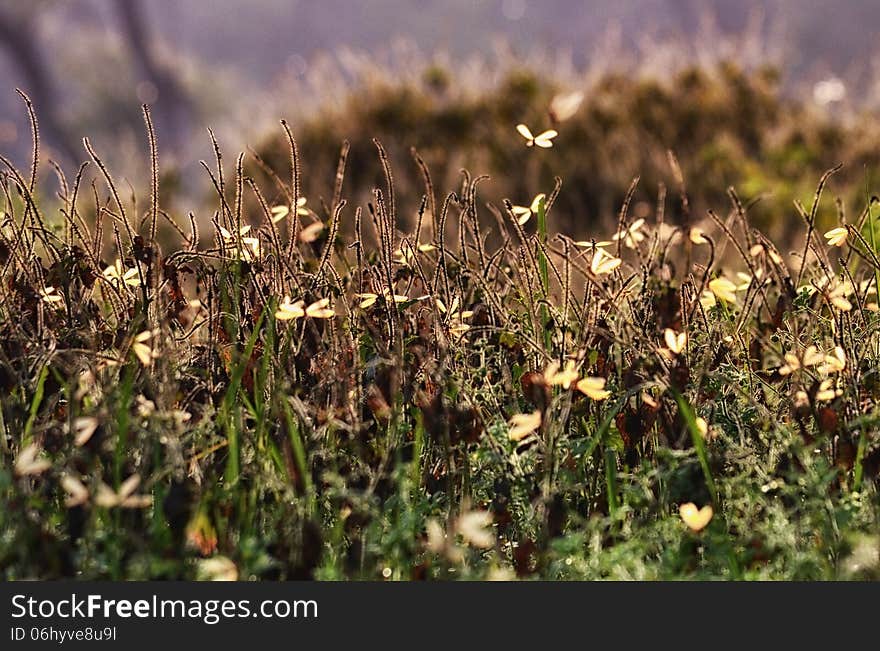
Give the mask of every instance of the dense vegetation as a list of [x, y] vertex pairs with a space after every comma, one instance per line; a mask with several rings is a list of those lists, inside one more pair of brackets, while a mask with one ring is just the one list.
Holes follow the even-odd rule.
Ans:
[[[736, 187], [754, 222], [786, 246], [802, 235], [793, 200], [809, 205], [818, 179], [834, 163], [847, 163], [835, 179], [835, 191], [848, 211], [859, 212], [866, 202], [866, 184], [880, 163], [880, 131], [871, 115], [851, 114], [838, 106], [821, 107], [781, 93], [779, 73], [770, 67], [750, 72], [730, 63], [711, 67], [686, 68], [662, 78], [642, 72], [601, 74], [595, 79], [574, 76], [563, 81], [532, 68], [486, 69], [480, 75], [460, 73], [441, 64], [426, 65], [421, 75], [401, 77], [377, 65], [357, 72], [370, 80], [311, 114], [307, 113], [297, 125], [297, 141], [307, 168], [302, 176], [303, 192], [312, 200], [331, 196], [341, 141], [351, 141], [345, 195], [360, 204], [370, 200], [372, 189], [383, 182], [371, 138], [382, 141], [395, 165], [396, 192], [406, 210], [400, 216], [407, 229], [414, 226], [415, 209], [424, 191], [422, 173], [413, 160], [411, 147], [428, 166], [438, 191], [460, 187], [460, 169], [490, 176], [481, 186], [481, 197], [498, 205], [506, 198], [518, 205], [553, 187], [555, 176], [564, 175], [565, 189], [558, 198], [554, 228], [579, 238], [589, 237], [598, 224], [613, 230], [619, 209], [635, 176], [641, 177], [633, 199], [633, 214], [645, 217], [656, 203], [658, 186], [677, 184], [667, 153], [674, 152], [685, 180], [692, 213], [701, 220], [707, 209], [723, 210], [728, 204], [727, 188]], [[525, 152], [512, 127], [522, 121], [537, 131], [553, 128], [561, 132], [552, 150]], [[273, 134], [254, 152], [273, 170], [283, 170], [289, 158], [286, 137]], [[276, 187], [254, 159], [245, 166], [269, 196], [275, 196]], [[832, 228], [836, 217], [832, 200], [819, 215], [822, 228]], [[667, 209], [676, 222], [682, 218], [680, 203], [672, 201]]]
[[[673, 87], [608, 78], [581, 102], [556, 100], [555, 126], [546, 113], [556, 90], [526, 73], [471, 104], [437, 100], [447, 82], [434, 70], [431, 92], [385, 89], [304, 126], [299, 142], [283, 124], [284, 155], [271, 143], [229, 168], [220, 157], [205, 169], [214, 191], [203, 227], [164, 210], [155, 135], [145, 109], [153, 181], [140, 196], [115, 179], [86, 141], [90, 165], [71, 176], [58, 172], [54, 198], [41, 189], [46, 169], [36, 145], [33, 168], [22, 172], [3, 162], [0, 327], [0, 566], [4, 579], [43, 578], [639, 578], [877, 578], [880, 574], [880, 508], [878, 502], [880, 207], [854, 163], [870, 163], [868, 124], [841, 126], [774, 97], [771, 78], [727, 69], [683, 75]], [[531, 145], [514, 127], [558, 128]], [[482, 182], [511, 202], [481, 200]], [[338, 154], [346, 124], [358, 133]], [[757, 205], [750, 199], [767, 189], [776, 197]], [[330, 167], [325, 187], [310, 171]], [[363, 146], [374, 135], [371, 164]]]

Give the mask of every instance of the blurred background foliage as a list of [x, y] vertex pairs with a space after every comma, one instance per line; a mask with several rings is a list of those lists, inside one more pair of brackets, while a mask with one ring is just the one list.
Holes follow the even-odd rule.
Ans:
[[[868, 0], [830, 1], [724, 2], [720, 0], [594, 0], [588, 6], [568, 0], [448, 0], [444, 2], [249, 1], [40, 0], [28, 3], [0, 0], [0, 75], [6, 82], [0, 96], [0, 151], [24, 167], [31, 152], [26, 114], [13, 88], [25, 88], [36, 104], [45, 151], [71, 173], [85, 156], [79, 139], [87, 135], [111, 166], [137, 185], [147, 171], [140, 103], [153, 105], [163, 167], [163, 202], [181, 216], [193, 209], [203, 225], [211, 216], [202, 213], [209, 188], [198, 161], [213, 157], [205, 126], [213, 127], [228, 162], [250, 145], [277, 169], [284, 168], [286, 144], [276, 122], [281, 116], [290, 121], [306, 162], [304, 189], [314, 207], [331, 194], [339, 149], [344, 138], [353, 143], [345, 195], [362, 200], [381, 174], [371, 139], [378, 136], [390, 150], [401, 193], [402, 216], [413, 216], [424, 188], [408, 148], [416, 147], [431, 169], [439, 198], [459, 185], [459, 169], [493, 177], [481, 186], [481, 196], [499, 206], [502, 198], [525, 205], [537, 191], [549, 192], [556, 174], [565, 177], [554, 226], [584, 237], [594, 223], [612, 220], [633, 177], [641, 177], [634, 208], [644, 216], [654, 210], [661, 181], [677, 196], [666, 150], [678, 156], [696, 216], [710, 206], [722, 212], [729, 204], [724, 190], [733, 185], [752, 209], [756, 221], [780, 238], [800, 224], [791, 200], [809, 201], [820, 173], [841, 161], [846, 164], [819, 219], [830, 224], [835, 218], [831, 201], [838, 188], [848, 188], [843, 206], [853, 212], [871, 192], [878, 140], [874, 119], [879, 96], [871, 28], [880, 16], [880, 7]], [[552, 152], [529, 152], [512, 127], [522, 121], [538, 130], [554, 126], [547, 113], [554, 95], [582, 91], [585, 99], [573, 117], [558, 126], [561, 133]]]
[[[670, 187], [670, 196], [679, 192], [667, 153], [672, 150], [680, 163], [693, 214], [700, 215], [709, 207], [722, 212], [731, 206], [725, 190], [733, 185], [750, 208], [754, 221], [784, 239], [802, 227], [792, 201], [810, 204], [818, 177], [834, 163], [846, 161], [846, 168], [834, 188], [848, 188], [845, 205], [855, 211], [865, 204], [865, 173], [876, 168], [880, 133], [868, 117], [844, 123], [780, 93], [778, 73], [771, 67], [749, 73], [734, 64], [685, 69], [668, 81], [608, 73], [582, 89], [585, 98], [573, 117], [557, 124], [548, 110], [554, 98], [573, 91], [536, 69], [518, 69], [503, 76], [498, 83], [466, 98], [454, 90], [455, 72], [437, 65], [426, 67], [422, 79], [410, 82], [378, 81], [353, 93], [345, 102], [301, 122], [296, 132], [302, 160], [306, 161], [305, 196], [330, 197], [341, 141], [351, 139], [345, 195], [366, 202], [373, 187], [381, 187], [381, 170], [371, 138], [378, 137], [386, 146], [395, 165], [399, 202], [413, 219], [425, 185], [408, 149], [411, 145], [427, 163], [439, 192], [460, 186], [460, 169], [491, 176], [480, 188], [482, 196], [500, 206], [503, 198], [526, 206], [537, 192], [551, 192], [556, 174], [565, 178], [554, 213], [556, 227], [581, 237], [591, 235], [596, 224], [613, 222], [635, 175], [640, 177], [634, 210], [642, 218], [654, 213], [660, 184]], [[530, 151], [513, 127], [522, 120], [536, 132], [553, 126], [561, 132], [552, 149]], [[255, 148], [273, 170], [287, 169], [287, 141], [281, 132]], [[667, 213], [677, 224], [682, 207], [678, 201], [668, 201]], [[837, 218], [833, 211], [826, 216], [830, 222]], [[255, 164], [251, 173], [261, 176]]]

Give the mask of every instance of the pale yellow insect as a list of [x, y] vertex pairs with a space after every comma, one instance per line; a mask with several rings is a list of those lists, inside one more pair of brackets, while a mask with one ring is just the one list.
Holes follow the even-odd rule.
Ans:
[[459, 312], [459, 301], [458, 297], [454, 297], [451, 305], [448, 309], [441, 299], [436, 299], [436, 303], [439, 310], [443, 313], [450, 315], [450, 317], [456, 317], [457, 315], [461, 318], [468, 318], [474, 313], [470, 311]]
[[56, 287], [48, 286], [40, 290], [40, 296], [43, 301], [49, 304], [57, 303], [63, 301], [63, 297], [57, 293]]
[[457, 532], [461, 535], [465, 542], [474, 547], [481, 548], [489, 548], [493, 546], [495, 538], [491, 528], [492, 520], [492, 515], [487, 511], [477, 510], [462, 513], [457, 520], [456, 525]]
[[803, 363], [805, 367], [812, 366], [821, 363], [825, 358], [822, 352], [814, 345], [810, 345], [805, 350], [803, 358]]
[[680, 506], [679, 512], [682, 520], [688, 528], [695, 532], [698, 532], [704, 529], [712, 519], [714, 513], [711, 505], [706, 505], [698, 509], [694, 503], [690, 502]]
[[120, 285], [137, 286], [140, 284], [138, 270], [135, 268], [124, 269], [122, 261], [117, 259], [114, 264], [105, 268], [102, 273], [102, 277], [111, 284]]
[[590, 267], [593, 274], [600, 275], [609, 274], [620, 266], [623, 261], [619, 258], [615, 257], [608, 253], [603, 248], [596, 248], [592, 259]]
[[774, 263], [778, 265], [782, 263], [782, 259], [773, 249], [759, 243], [752, 246], [749, 251], [750, 255], [757, 258], [765, 254]]
[[304, 301], [300, 299], [292, 302], [289, 296], [285, 296], [280, 304], [275, 314], [276, 319], [284, 321], [285, 320], [290, 320], [305, 317]]
[[700, 299], [700, 304], [704, 310], [709, 310], [717, 304], [715, 296], [712, 292], [708, 290], [704, 290], [701, 294]]
[[51, 464], [49, 460], [42, 456], [40, 447], [35, 444], [30, 444], [21, 450], [15, 460], [14, 465], [14, 471], [17, 476], [27, 476], [38, 475], [44, 472], [50, 468]]
[[[752, 284], [753, 277], [747, 273], [741, 272], [737, 272], [736, 276], [739, 283], [736, 287], [736, 291], [748, 291]], [[759, 275], [762, 270], [758, 269], [757, 271]]]
[[847, 312], [852, 309], [852, 305], [848, 298], [852, 291], [852, 287], [847, 280], [846, 282], [839, 282], [833, 285], [831, 289], [827, 294], [828, 299], [834, 307], [843, 312]]
[[709, 241], [705, 235], [704, 231], [698, 227], [692, 227], [689, 232], [689, 238], [692, 243], [698, 245], [707, 244]]
[[845, 243], [849, 232], [846, 227], [839, 227], [827, 231], [824, 235], [829, 245], [832, 246], [842, 247]]
[[299, 235], [300, 240], [305, 243], [310, 243], [316, 241], [323, 230], [324, 230], [325, 226], [322, 222], [318, 221], [304, 227], [301, 231]]
[[574, 241], [573, 244], [581, 248], [592, 249], [603, 248], [611, 245], [613, 243], [610, 241], [597, 241], [597, 242], [582, 240], [584, 241]]
[[779, 370], [780, 375], [788, 375], [796, 371], [801, 368], [805, 368], [822, 363], [825, 359], [825, 355], [814, 345], [810, 345], [805, 350], [801, 359], [791, 353], [785, 353], [784, 358], [785, 364]]
[[469, 318], [473, 315], [473, 311], [467, 310], [461, 311], [459, 305], [460, 305], [458, 297], [454, 297], [451, 305], [448, 309], [441, 299], [436, 299], [436, 304], [441, 313], [446, 315], [447, 324], [451, 333], [458, 335], [462, 334], [471, 328], [463, 321]]
[[610, 391], [605, 390], [606, 379], [598, 377], [585, 377], [577, 382], [576, 387], [580, 391], [592, 399], [598, 401], [604, 400], [610, 396]]
[[779, 368], [779, 373], [784, 376], [793, 373], [801, 367], [800, 361], [795, 354], [787, 353], [784, 357], [785, 364]]
[[131, 348], [132, 351], [141, 363], [145, 366], [151, 366], [154, 356], [154, 351], [147, 343], [153, 336], [153, 331], [144, 331], [135, 336]]
[[734, 304], [738, 301], [735, 293], [737, 286], [731, 281], [724, 277], [718, 277], [709, 282], [708, 287], [714, 296], [728, 303]]
[[842, 391], [834, 388], [834, 381], [830, 379], [826, 379], [821, 382], [816, 393], [816, 401], [829, 401], [842, 394]]
[[552, 98], [549, 111], [552, 118], [557, 122], [562, 122], [567, 120], [574, 116], [577, 112], [584, 99], [584, 93], [580, 91], [557, 94]]
[[535, 146], [543, 148], [549, 148], [553, 146], [552, 139], [558, 136], [558, 132], [552, 129], [544, 131], [536, 136], [531, 131], [525, 124], [517, 124], [516, 129], [526, 141], [526, 146], [530, 147]]
[[328, 307], [330, 302], [330, 298], [323, 298], [309, 305], [305, 310], [305, 315], [310, 318], [325, 319], [333, 318], [336, 314], [334, 310]]
[[97, 418], [91, 417], [80, 417], [74, 420], [74, 428], [75, 434], [74, 443], [78, 448], [84, 445], [91, 439], [99, 424]]
[[[356, 294], [355, 296], [362, 299], [359, 305], [360, 309], [366, 309], [374, 305], [380, 296], [384, 297], [387, 300], [389, 296], [389, 292], [387, 288], [385, 288], [382, 294], [368, 293], [364, 293]], [[406, 295], [396, 295], [392, 296], [395, 303], [403, 303], [410, 300]], [[422, 300], [423, 296], [417, 300]]]
[[106, 508], [122, 507], [123, 508], [144, 508], [149, 507], [152, 503], [152, 497], [149, 495], [135, 495], [134, 493], [140, 483], [141, 479], [138, 474], [134, 474], [120, 484], [119, 490], [115, 491], [109, 486], [103, 482], [99, 485], [95, 500], [96, 505]]
[[[238, 254], [237, 257], [246, 261], [251, 261], [261, 256], [261, 244], [258, 238], [247, 236], [251, 229], [251, 225], [245, 225], [240, 228], [237, 236], [223, 227], [220, 227], [220, 232], [225, 244]], [[245, 248], [239, 250], [238, 243], [239, 239]]]
[[564, 369], [560, 370], [560, 366], [558, 362], [551, 363], [544, 372], [545, 379], [550, 386], [562, 386], [565, 390], [569, 389], [574, 382], [578, 380], [579, 374], [575, 369], [576, 365], [573, 360], [568, 360], [565, 365]]
[[518, 205], [513, 205], [511, 211], [517, 218], [518, 225], [523, 225], [528, 222], [532, 215], [538, 213], [541, 202], [545, 200], [545, 193], [539, 193], [534, 198], [529, 207]]
[[680, 333], [676, 333], [671, 327], [664, 330], [664, 340], [669, 350], [676, 355], [681, 353], [685, 348], [687, 340], [687, 333], [684, 332]]
[[[273, 223], [277, 223], [292, 213], [290, 205], [276, 205], [271, 209], [272, 219]], [[299, 197], [296, 203], [296, 214], [300, 216], [307, 216], [311, 214], [310, 209], [306, 207], [307, 199], [304, 197]]]
[[201, 580], [212, 581], [237, 581], [239, 576], [237, 567], [233, 561], [225, 556], [218, 555], [208, 558], [200, 559], [196, 565], [196, 570], [197, 578]]
[[542, 419], [541, 412], [537, 410], [528, 414], [516, 414], [511, 417], [510, 422], [510, 428], [508, 432], [508, 439], [515, 441], [519, 441], [525, 438], [540, 427]]
[[824, 362], [817, 370], [823, 374], [828, 374], [842, 372], [846, 367], [846, 355], [844, 349], [837, 345], [832, 353], [824, 356]]
[[646, 238], [645, 234], [641, 232], [645, 222], [644, 218], [639, 218], [630, 225], [617, 233], [613, 237], [613, 241], [623, 240], [624, 245], [628, 248], [634, 249]]
[[[415, 254], [412, 247], [408, 246], [403, 246], [393, 251], [393, 261], [404, 266], [412, 266], [415, 261]], [[423, 243], [415, 247], [418, 252], [429, 252], [437, 249], [433, 244]]]
[[70, 508], [84, 504], [89, 500], [89, 492], [85, 485], [80, 480], [69, 474], [65, 473], [60, 480], [61, 487], [66, 491], [65, 506]]
[[297, 319], [305, 317], [321, 319], [333, 318], [336, 314], [334, 310], [328, 307], [330, 301], [329, 297], [318, 300], [306, 307], [302, 298], [292, 302], [289, 296], [285, 296], [278, 308], [275, 314], [276, 319], [283, 321]]

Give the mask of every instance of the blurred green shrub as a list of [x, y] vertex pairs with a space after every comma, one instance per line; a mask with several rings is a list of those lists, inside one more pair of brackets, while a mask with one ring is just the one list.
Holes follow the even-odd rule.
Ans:
[[[732, 185], [747, 205], [760, 198], [750, 209], [753, 222], [784, 241], [802, 226], [792, 200], [811, 203], [816, 178], [833, 165], [845, 162], [844, 172], [836, 176], [820, 218], [820, 225], [836, 220], [833, 198], [844, 187], [843, 205], [853, 211], [865, 205], [865, 177], [878, 163], [880, 133], [868, 115], [842, 120], [819, 108], [782, 96], [778, 71], [769, 68], [748, 72], [728, 62], [711, 68], [689, 68], [666, 80], [617, 74], [602, 75], [588, 87], [574, 88], [531, 69], [517, 69], [482, 88], [459, 88], [455, 71], [435, 64], [427, 65], [420, 79], [395, 81], [389, 76], [366, 84], [293, 126], [304, 165], [303, 190], [313, 206], [321, 196], [329, 202], [341, 143], [347, 138], [351, 143], [344, 195], [359, 201], [368, 200], [371, 188], [382, 185], [381, 170], [371, 138], [378, 137], [388, 149], [395, 170], [401, 218], [412, 219], [425, 188], [408, 148], [415, 147], [430, 169], [438, 196], [459, 186], [460, 168], [492, 178], [480, 187], [482, 199], [499, 205], [502, 198], [524, 205], [538, 192], [550, 192], [555, 175], [565, 176], [565, 185], [554, 210], [554, 227], [584, 237], [614, 218], [634, 177], [641, 177], [634, 208], [645, 217], [655, 209], [659, 184], [668, 186], [667, 217], [676, 220], [682, 208], [667, 152], [672, 150], [680, 163], [693, 213], [698, 219], [708, 207], [723, 212], [730, 206], [725, 189]], [[280, 131], [255, 148], [273, 169], [285, 169], [288, 157], [286, 140]], [[522, 121], [536, 131], [556, 127], [560, 133], [552, 149], [527, 148], [514, 126]], [[585, 99], [569, 120], [557, 123], [548, 110], [555, 95], [582, 90]], [[269, 196], [281, 197], [256, 165], [249, 173], [264, 180]]]

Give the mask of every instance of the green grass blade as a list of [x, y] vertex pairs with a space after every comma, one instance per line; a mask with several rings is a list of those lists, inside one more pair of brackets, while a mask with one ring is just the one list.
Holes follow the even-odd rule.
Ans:
[[300, 427], [286, 398], [282, 397], [279, 401], [285, 421], [286, 428], [290, 442], [297, 471], [301, 479], [305, 494], [308, 512], [313, 513], [315, 504], [314, 494], [305, 445], [301, 435]]
[[709, 462], [708, 454], [703, 436], [697, 424], [696, 417], [693, 409], [684, 397], [678, 392], [673, 390], [674, 395], [680, 411], [691, 435], [694, 447], [705, 478], [706, 483], [716, 509], [718, 505], [718, 495], [715, 483], [711, 473], [711, 468]]
[[49, 371], [49, 366], [47, 363], [41, 370], [37, 380], [36, 389], [30, 405], [28, 417], [22, 435], [22, 447], [27, 447], [32, 442], [32, 431], [39, 409], [44, 397], [45, 382]]
[[228, 443], [228, 453], [225, 477], [228, 485], [232, 486], [238, 481], [240, 474], [241, 415], [238, 407], [237, 400], [242, 381], [260, 333], [265, 313], [264, 309], [248, 338], [244, 351], [236, 362], [230, 379], [230, 383], [222, 404], [220, 417], [223, 423]]

